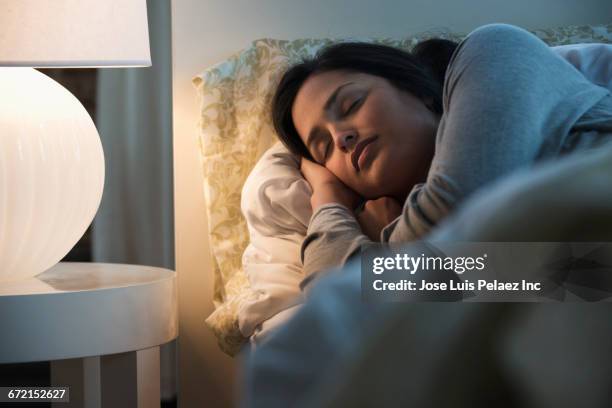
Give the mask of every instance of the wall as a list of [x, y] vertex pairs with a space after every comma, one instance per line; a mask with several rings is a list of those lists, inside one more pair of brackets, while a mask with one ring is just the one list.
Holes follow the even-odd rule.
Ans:
[[236, 363], [218, 351], [214, 338], [203, 322], [212, 309], [212, 282], [210, 274], [210, 260], [207, 244], [200, 173], [197, 152], [197, 104], [191, 78], [204, 68], [218, 62], [246, 46], [254, 39], [265, 37], [292, 39], [303, 37], [370, 36], [399, 36], [431, 29], [447, 28], [466, 33], [482, 24], [497, 22], [516, 24], [526, 28], [545, 28], [571, 24], [592, 24], [612, 22], [612, 2], [608, 0], [474, 0], [381, 0], [377, 1], [355, 0], [318, 0], [308, 1], [282, 0], [172, 0], [173, 49], [173, 81], [176, 268], [179, 280], [180, 333], [179, 344], [179, 404], [182, 408], [199, 406], [208, 407], [230, 405], [232, 381], [236, 374]]

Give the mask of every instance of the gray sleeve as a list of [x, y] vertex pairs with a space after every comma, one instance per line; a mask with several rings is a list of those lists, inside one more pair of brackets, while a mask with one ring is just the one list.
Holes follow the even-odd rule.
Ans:
[[381, 232], [381, 242], [407, 242], [419, 239], [428, 233], [436, 224], [440, 220], [447, 216], [457, 203], [461, 195], [459, 189], [453, 181], [443, 175], [436, 175], [426, 183], [416, 185], [409, 194], [404, 204], [401, 215], [388, 225]]
[[447, 69], [443, 92], [443, 112], [436, 136], [435, 152], [426, 182], [415, 186], [408, 195], [401, 216], [382, 231], [382, 242], [407, 242], [423, 237], [467, 197], [518, 170], [557, 156], [562, 149], [572, 126], [587, 111], [607, 94], [606, 90], [589, 82], [571, 65], [556, 55], [538, 38], [519, 28], [501, 24], [483, 26], [474, 31], [457, 47]]
[[321, 273], [326, 270], [342, 266], [355, 254], [359, 252], [362, 244], [367, 244], [373, 242], [361, 232], [361, 228], [351, 211], [346, 207], [337, 203], [329, 203], [318, 208], [313, 214], [310, 220], [306, 237], [301, 246], [301, 259], [304, 266], [305, 279], [299, 285], [303, 289]]

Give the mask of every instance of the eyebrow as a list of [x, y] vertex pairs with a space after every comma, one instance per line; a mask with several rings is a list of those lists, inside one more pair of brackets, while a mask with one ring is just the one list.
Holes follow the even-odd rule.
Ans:
[[[324, 111], [329, 111], [334, 104], [341, 90], [347, 86], [353, 84], [353, 82], [348, 82], [339, 86], [335, 90], [330, 96], [326, 102], [324, 106]], [[310, 147], [314, 139], [318, 136], [319, 132], [319, 128], [315, 126], [309, 133], [306, 142], [306, 147]]]

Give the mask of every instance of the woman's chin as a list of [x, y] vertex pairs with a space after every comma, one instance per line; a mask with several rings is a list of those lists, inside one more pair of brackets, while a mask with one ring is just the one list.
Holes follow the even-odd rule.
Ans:
[[377, 198], [385, 196], [394, 198], [399, 201], [403, 202], [405, 199], [408, 193], [412, 188], [411, 180], [407, 180], [396, 173], [396, 174], [378, 179], [376, 191], [375, 191]]
[[[405, 169], [400, 166], [389, 166], [389, 161], [380, 155], [370, 162], [368, 166], [362, 170], [362, 183], [358, 188], [354, 188], [361, 196], [368, 200], [373, 200], [382, 197], [396, 197], [404, 195], [403, 192], [411, 180], [408, 180], [405, 173]], [[399, 171], [392, 171], [399, 168]]]
[[384, 181], [373, 182], [373, 183], [367, 187], [361, 189], [358, 192], [364, 199], [369, 200], [374, 200], [386, 196], [392, 196], [392, 191], [388, 187]]

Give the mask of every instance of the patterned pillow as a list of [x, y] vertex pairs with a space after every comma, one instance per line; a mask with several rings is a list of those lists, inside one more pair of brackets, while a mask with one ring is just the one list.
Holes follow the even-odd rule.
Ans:
[[[242, 255], [248, 244], [248, 230], [240, 209], [240, 195], [244, 181], [262, 154], [277, 140], [271, 125], [269, 106], [276, 84], [287, 67], [305, 57], [314, 55], [320, 48], [335, 41], [330, 39], [306, 39], [290, 41], [267, 39], [253, 41], [250, 47], [234, 55], [225, 61], [204, 71], [192, 80], [199, 94], [200, 110], [200, 128], [199, 143], [204, 183], [205, 201], [213, 263], [214, 285], [213, 299], [215, 310], [206, 321], [218, 338], [221, 348], [229, 354], [234, 355], [246, 340], [238, 329], [237, 313], [242, 303], [256, 297], [241, 266]], [[571, 26], [557, 29], [531, 31], [550, 45], [558, 45], [585, 42], [612, 42], [612, 24], [600, 26]], [[439, 32], [427, 32], [401, 39], [357, 39], [390, 45], [409, 50], [422, 39], [436, 37], [460, 41], [465, 35], [443, 31]]]

